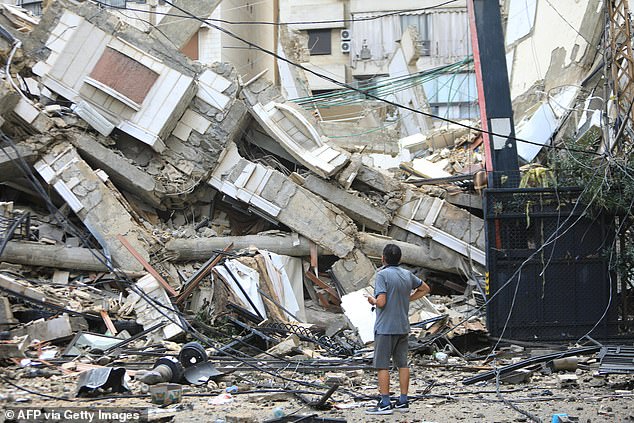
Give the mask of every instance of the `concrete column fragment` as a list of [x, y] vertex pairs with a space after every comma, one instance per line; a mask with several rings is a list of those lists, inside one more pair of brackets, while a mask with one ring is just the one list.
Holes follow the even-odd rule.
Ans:
[[145, 244], [140, 240], [141, 228], [136, 224], [128, 211], [111, 190], [79, 155], [72, 145], [59, 144], [54, 147], [39, 161], [35, 164], [35, 168], [45, 181], [54, 187], [106, 251], [106, 255], [110, 256], [115, 266], [124, 269], [135, 271], [141, 271], [142, 265], [121, 245], [116, 236], [122, 233], [147, 262], [149, 258]]
[[313, 175], [310, 175], [304, 179], [302, 186], [312, 192], [320, 196], [341, 209], [354, 220], [367, 228], [379, 231], [385, 231], [389, 225], [390, 217], [385, 211], [373, 205], [367, 199], [355, 195]]
[[27, 242], [9, 241], [2, 254], [1, 260], [6, 262], [31, 266], [41, 266], [53, 268], [100, 272], [108, 271], [106, 264], [99, 260], [103, 253], [101, 251], [91, 250], [87, 248], [73, 247], [68, 247]]
[[70, 138], [71, 143], [76, 147], [82, 157], [91, 165], [97, 168], [104, 170], [113, 181], [118, 186], [135, 195], [154, 207], [160, 208], [160, 202], [155, 193], [157, 186], [157, 182], [148, 174], [140, 170], [123, 157], [117, 154], [100, 143], [93, 137], [87, 134], [82, 134]]
[[469, 273], [469, 264], [467, 258], [455, 253], [454, 251], [428, 238], [423, 238], [410, 234], [399, 228], [394, 228], [390, 232], [391, 236], [395, 231], [406, 233], [406, 241], [402, 241], [391, 237], [387, 237], [366, 233], [360, 233], [358, 238], [360, 248], [367, 256], [380, 259], [384, 246], [389, 243], [395, 244], [400, 247], [402, 254], [401, 263], [414, 266], [418, 266], [437, 271], [463, 275]]
[[[277, 254], [298, 257], [310, 256], [310, 242], [306, 237], [293, 233], [288, 234], [280, 233], [281, 234], [263, 235], [254, 235], [223, 237], [200, 238], [192, 239], [174, 239], [166, 243], [166, 251], [177, 256], [174, 260], [181, 261], [201, 261], [206, 260], [213, 256], [217, 251], [222, 249], [232, 243], [234, 249], [238, 250], [251, 248], [269, 251]], [[330, 252], [320, 249], [319, 254], [331, 254]]]

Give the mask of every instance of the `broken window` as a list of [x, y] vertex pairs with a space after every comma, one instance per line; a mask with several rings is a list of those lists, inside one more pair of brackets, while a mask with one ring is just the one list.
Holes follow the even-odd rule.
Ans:
[[32, 13], [33, 15], [37, 16], [41, 16], [42, 14], [42, 1], [40, 0], [19, 0], [16, 4], [21, 7]]
[[313, 30], [307, 30], [309, 36], [308, 45], [311, 55], [331, 55], [331, 29], [315, 29]]
[[114, 49], [107, 47], [87, 79], [86, 82], [114, 97], [134, 109], [138, 109], [157, 79], [159, 75], [154, 71], [128, 56]]
[[431, 56], [431, 46], [429, 26], [429, 14], [412, 14], [410, 15], [404, 15], [400, 16], [401, 22], [401, 27], [405, 29], [410, 26], [414, 26], [420, 37], [420, 44], [417, 46], [420, 50], [421, 56]]

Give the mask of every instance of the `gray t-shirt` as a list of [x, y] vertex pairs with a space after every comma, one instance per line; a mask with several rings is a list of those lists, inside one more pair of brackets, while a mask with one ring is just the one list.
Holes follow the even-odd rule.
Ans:
[[408, 317], [409, 303], [409, 299], [411, 292], [422, 284], [422, 280], [417, 277], [409, 271], [397, 266], [388, 266], [377, 272], [374, 294], [375, 298], [382, 293], [386, 293], [386, 305], [382, 308], [377, 307], [376, 312], [375, 333], [383, 335], [399, 335], [408, 334], [410, 330], [410, 326]]

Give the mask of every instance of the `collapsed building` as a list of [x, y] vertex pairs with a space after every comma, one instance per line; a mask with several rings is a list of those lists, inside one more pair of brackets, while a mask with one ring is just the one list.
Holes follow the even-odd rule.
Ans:
[[[171, 34], [143, 33], [92, 2], [52, 1], [39, 22], [10, 8], [2, 21], [0, 45], [6, 65], [0, 95], [0, 178], [3, 200], [0, 210], [4, 233], [0, 243], [0, 276], [3, 328], [8, 334], [3, 346], [8, 358], [22, 358], [36, 347], [67, 343], [65, 351], [53, 348], [45, 360], [71, 361], [65, 357], [102, 358], [110, 354], [159, 354], [153, 346], [170, 341], [198, 341], [179, 350], [180, 365], [158, 360], [149, 374], [131, 363], [144, 383], [187, 381], [196, 386], [230, 370], [207, 366], [207, 354], [235, 356], [237, 349], [283, 355], [298, 347], [300, 338], [330, 356], [352, 356], [373, 339], [372, 314], [362, 295], [371, 289], [385, 243], [400, 245], [403, 264], [430, 282], [437, 293], [459, 295], [440, 306], [421, 299], [411, 308], [411, 321], [418, 325], [416, 350], [441, 349], [458, 353], [457, 342], [471, 342], [484, 332], [482, 304], [486, 296], [487, 235], [478, 191], [487, 185], [472, 179], [483, 167], [482, 139], [473, 123], [433, 129], [429, 117], [416, 116], [398, 132], [338, 139], [337, 132], [351, 133], [355, 123], [335, 122], [318, 125], [314, 110], [302, 107], [309, 100], [292, 101], [262, 74], [245, 81], [230, 63], [200, 64], [179, 51], [196, 25], [171, 38]], [[515, 76], [511, 88], [523, 123], [517, 137], [530, 139], [546, 110], [522, 101], [537, 83], [550, 93], [553, 84], [571, 86], [592, 64], [593, 55], [577, 46], [573, 66], [580, 68], [565, 81]], [[408, 27], [389, 65], [395, 79], [417, 73], [416, 35]], [[399, 93], [399, 102], [423, 109], [427, 101], [421, 87], [413, 86]], [[298, 67], [286, 73], [298, 92], [308, 93], [306, 74]], [[506, 35], [518, 58], [510, 61], [522, 71], [522, 34]], [[120, 393], [128, 390], [114, 367], [107, 366], [107, 378]], [[80, 378], [78, 393], [94, 394], [99, 388]], [[240, 335], [232, 338], [217, 328], [228, 321]], [[364, 119], [386, 118], [388, 112], [375, 108]], [[531, 143], [531, 152], [519, 156], [531, 163], [540, 151]], [[589, 6], [581, 20], [601, 18]], [[561, 93], [568, 101], [579, 97], [579, 90]], [[74, 370], [97, 370], [78, 360]], [[596, 29], [582, 39], [601, 37]], [[324, 367], [317, 361], [309, 363], [318, 371]], [[218, 2], [201, 10], [208, 15]], [[333, 391], [321, 398], [323, 406]]]

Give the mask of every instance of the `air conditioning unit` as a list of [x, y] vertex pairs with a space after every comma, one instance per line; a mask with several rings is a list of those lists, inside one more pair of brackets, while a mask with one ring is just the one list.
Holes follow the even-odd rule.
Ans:
[[350, 29], [343, 29], [340, 31], [340, 35], [341, 41], [350, 41], [351, 39], [351, 33]]
[[351, 49], [351, 41], [342, 41], [341, 44], [341, 52], [344, 53], [350, 53]]

